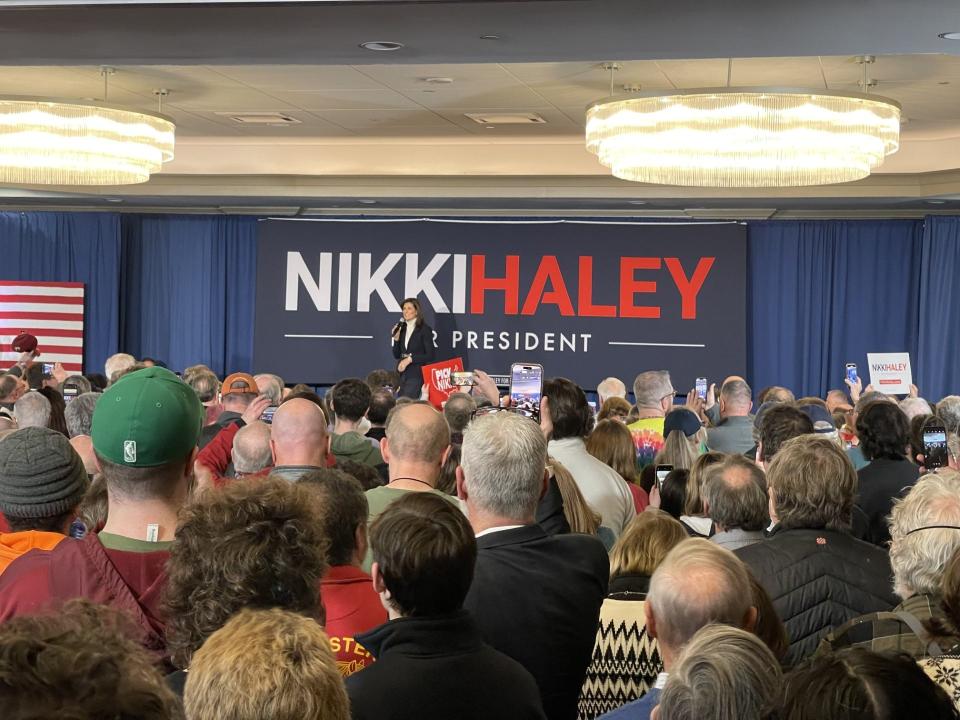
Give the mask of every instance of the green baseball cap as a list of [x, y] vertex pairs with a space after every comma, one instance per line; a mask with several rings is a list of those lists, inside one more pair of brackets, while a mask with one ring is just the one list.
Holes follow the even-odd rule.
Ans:
[[116, 464], [134, 467], [155, 467], [185, 457], [197, 444], [204, 416], [203, 408], [194, 391], [169, 370], [158, 367], [149, 367], [124, 376], [106, 390], [96, 405], [92, 420], [91, 440], [95, 451], [105, 459]]

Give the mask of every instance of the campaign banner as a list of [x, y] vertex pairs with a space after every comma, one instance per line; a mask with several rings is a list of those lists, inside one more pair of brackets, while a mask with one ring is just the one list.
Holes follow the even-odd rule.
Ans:
[[909, 394], [911, 389], [912, 375], [909, 353], [868, 353], [867, 357], [870, 374], [870, 382], [874, 389], [885, 394]]
[[639, 371], [670, 369], [675, 389], [686, 392], [700, 375], [719, 383], [728, 375], [746, 373], [746, 227], [739, 223], [675, 223], [405, 219], [326, 220], [270, 219], [259, 222], [258, 237], [254, 369], [279, 373], [287, 381], [326, 385], [348, 376], [363, 376], [372, 369], [395, 367], [390, 337], [405, 297], [418, 297], [434, 336], [437, 361], [460, 356], [466, 369], [506, 375], [512, 362], [540, 363], [547, 377], [564, 376], [591, 390], [606, 376], [618, 376], [629, 385]]
[[463, 367], [462, 359], [458, 357], [453, 359], [425, 365], [422, 369], [423, 380], [428, 389], [428, 401], [438, 409], [441, 409], [451, 393], [459, 391], [457, 387], [452, 385], [451, 380], [452, 373], [462, 371]]

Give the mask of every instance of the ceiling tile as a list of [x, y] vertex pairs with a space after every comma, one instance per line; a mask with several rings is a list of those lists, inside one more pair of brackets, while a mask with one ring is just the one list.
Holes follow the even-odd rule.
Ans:
[[405, 96], [392, 90], [381, 88], [379, 89], [348, 90], [304, 91], [291, 92], [285, 91], [272, 91], [270, 95], [292, 105], [307, 111], [320, 110], [396, 108], [417, 108], [417, 104]]
[[796, 58], [735, 58], [732, 62], [731, 85], [737, 87], [767, 86], [772, 87], [792, 87], [816, 89], [824, 89], [824, 82], [818, 57]]
[[728, 60], [724, 59], [692, 60], [666, 60], [656, 61], [659, 67], [676, 87], [682, 89], [705, 88], [715, 88], [727, 86], [727, 80]]
[[318, 117], [354, 131], [365, 129], [408, 127], [442, 127], [449, 124], [445, 119], [434, 113], [423, 109], [373, 109], [371, 110], [342, 110], [316, 111], [311, 114]]
[[219, 66], [215, 69], [223, 75], [243, 84], [271, 91], [294, 92], [316, 92], [330, 90], [375, 90], [384, 88], [381, 84], [351, 66], [287, 65], [243, 66]]
[[577, 135], [582, 132], [580, 127], [573, 122], [562, 112], [553, 108], [527, 108], [531, 112], [535, 112], [547, 121], [541, 124], [510, 124], [496, 125], [491, 129], [465, 116], [465, 113], [478, 112], [475, 108], [453, 108], [437, 111], [451, 122], [474, 134], [492, 137], [515, 136], [542, 137], [564, 135]]

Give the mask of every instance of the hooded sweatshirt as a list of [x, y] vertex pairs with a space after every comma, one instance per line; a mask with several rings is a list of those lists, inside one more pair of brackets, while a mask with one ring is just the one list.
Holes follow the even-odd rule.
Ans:
[[366, 437], [357, 432], [350, 431], [340, 434], [333, 434], [331, 444], [331, 451], [337, 460], [345, 459], [373, 466], [383, 464], [383, 458], [378, 448]]
[[67, 537], [63, 534], [52, 532], [30, 530], [20, 532], [0, 533], [0, 573], [2, 573], [12, 561], [32, 549], [45, 550], [51, 550]]

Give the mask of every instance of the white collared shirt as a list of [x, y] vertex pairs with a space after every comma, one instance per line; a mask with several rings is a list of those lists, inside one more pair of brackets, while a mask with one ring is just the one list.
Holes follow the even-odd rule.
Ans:
[[513, 525], [497, 526], [486, 529], [476, 534], [476, 539], [492, 533], [498, 532], [524, 527], [521, 523], [517, 525]]

